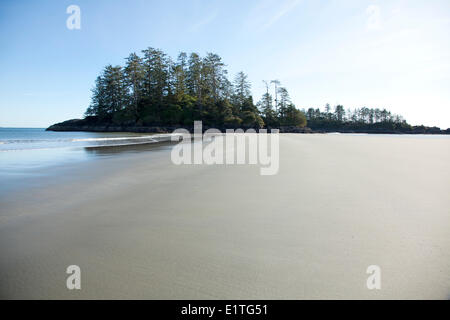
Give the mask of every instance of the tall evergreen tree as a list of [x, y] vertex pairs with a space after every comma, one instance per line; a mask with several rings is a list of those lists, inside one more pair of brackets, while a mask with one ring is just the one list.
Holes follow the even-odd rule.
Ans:
[[203, 76], [205, 77], [205, 81], [206, 89], [212, 98], [214, 103], [218, 100], [224, 87], [224, 80], [226, 77], [227, 72], [224, 68], [225, 64], [221, 60], [220, 56], [209, 52], [203, 60]]
[[248, 82], [248, 77], [245, 73], [241, 71], [235, 76], [234, 83], [234, 101], [240, 108], [244, 105], [245, 101], [249, 98], [251, 94], [250, 93], [251, 85], [249, 81]]
[[124, 69], [125, 83], [129, 87], [130, 101], [130, 111], [137, 121], [139, 117], [139, 105], [143, 95], [144, 80], [145, 78], [145, 72], [142, 60], [139, 56], [133, 53], [126, 59], [126, 64]]

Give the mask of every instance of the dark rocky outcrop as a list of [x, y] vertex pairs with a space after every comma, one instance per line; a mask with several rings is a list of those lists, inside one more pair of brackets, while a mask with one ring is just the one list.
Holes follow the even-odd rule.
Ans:
[[[77, 131], [100, 132], [124, 132], [147, 133], [170, 133], [179, 128], [184, 128], [193, 133], [193, 126], [141, 126], [133, 124], [123, 124], [103, 123], [92, 117], [88, 117], [84, 119], [74, 119], [55, 124], [47, 128], [48, 131]], [[281, 133], [325, 133], [329, 132], [350, 133], [392, 134], [450, 134], [450, 129], [442, 130], [437, 127], [413, 126], [407, 129], [395, 130], [377, 127], [369, 128], [368, 127], [362, 128], [324, 128], [316, 127], [312, 129], [308, 127], [301, 128], [293, 126], [279, 127]], [[228, 128], [216, 128], [224, 132]], [[203, 131], [210, 128], [207, 126], [203, 126]]]
[[313, 130], [308, 127], [301, 127], [303, 128], [292, 126], [285, 126], [278, 129], [280, 129], [280, 133], [315, 133]]
[[[184, 128], [193, 133], [193, 126], [149, 126], [125, 125], [106, 123], [99, 122], [92, 118], [86, 118], [84, 119], [73, 119], [52, 125], [45, 130], [51, 131], [77, 131], [100, 132], [124, 132], [147, 133], [170, 133], [179, 128]], [[291, 126], [287, 127], [283, 127], [279, 128], [281, 133], [314, 133], [310, 128], [302, 128]], [[216, 128], [223, 132], [228, 128]], [[203, 126], [203, 131], [210, 128], [207, 126]], [[229, 129], [235, 129], [234, 127]]]
[[89, 119], [73, 119], [58, 123], [51, 126], [46, 129], [48, 131], [77, 131], [100, 132], [125, 132], [148, 133], [169, 133], [173, 131], [179, 127], [157, 126], [146, 126], [126, 125], [122, 125], [89, 121]]

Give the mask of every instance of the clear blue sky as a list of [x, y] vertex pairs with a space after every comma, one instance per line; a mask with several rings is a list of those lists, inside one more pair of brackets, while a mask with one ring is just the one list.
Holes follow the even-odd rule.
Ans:
[[[44, 127], [63, 120], [81, 117], [90, 101], [90, 91], [98, 74], [106, 64], [123, 64], [125, 56], [150, 46], [160, 48], [175, 58], [179, 51], [206, 53], [215, 52], [222, 57], [231, 75], [242, 70], [249, 75], [257, 101], [264, 90], [262, 80], [279, 79], [289, 91], [297, 107], [323, 107], [327, 102], [333, 105], [340, 103], [346, 107], [384, 107], [401, 114], [412, 124], [438, 125], [444, 128], [450, 127], [450, 1], [346, 0], [221, 0], [174, 1], [124, 0], [19, 1], [1, 0], [0, 5], [0, 126]], [[72, 3], [81, 8], [81, 30], [70, 30], [65, 26], [68, 15], [65, 10]]]

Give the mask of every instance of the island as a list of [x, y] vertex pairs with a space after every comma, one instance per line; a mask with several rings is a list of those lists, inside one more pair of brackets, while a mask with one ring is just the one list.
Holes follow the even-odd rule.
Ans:
[[264, 81], [266, 90], [258, 102], [254, 102], [248, 77], [244, 72], [237, 73], [232, 81], [229, 80], [226, 66], [219, 55], [210, 52], [203, 58], [197, 53], [181, 52], [175, 60], [159, 49], [149, 48], [142, 51], [142, 57], [132, 52], [126, 59], [124, 66], [107, 65], [96, 79], [90, 104], [83, 119], [74, 119], [55, 124], [46, 129], [52, 131], [134, 132], [151, 133], [167, 133], [179, 128], [193, 129], [193, 123], [197, 120], [202, 121], [204, 130], [215, 128], [222, 130], [239, 128], [246, 129], [277, 128], [283, 133], [315, 133], [330, 132], [353, 133], [418, 134], [450, 134], [450, 128], [445, 130], [436, 127], [412, 126], [401, 116], [392, 113], [385, 108], [367, 108], [346, 109], [341, 104], [331, 107], [328, 103], [323, 111], [319, 108], [297, 108], [291, 100], [288, 91], [278, 80]]

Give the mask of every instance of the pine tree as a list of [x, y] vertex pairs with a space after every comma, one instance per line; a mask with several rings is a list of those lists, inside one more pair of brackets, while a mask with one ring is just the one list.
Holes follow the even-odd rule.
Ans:
[[139, 117], [139, 104], [141, 100], [144, 93], [143, 92], [145, 73], [144, 67], [141, 58], [134, 53], [132, 53], [126, 60], [126, 65], [124, 69], [125, 83], [128, 87], [130, 98], [129, 108], [131, 113], [135, 118], [136, 122]]

